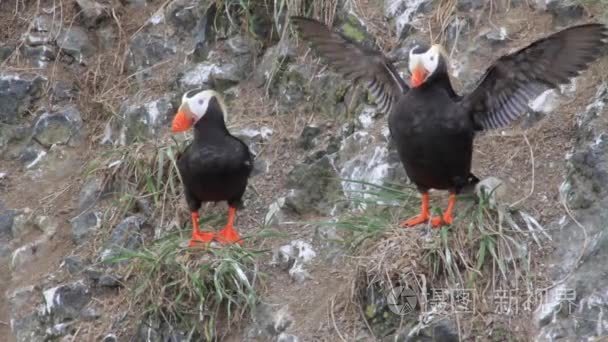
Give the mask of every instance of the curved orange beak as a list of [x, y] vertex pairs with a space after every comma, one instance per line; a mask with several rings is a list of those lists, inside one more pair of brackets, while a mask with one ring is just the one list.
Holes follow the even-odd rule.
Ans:
[[193, 118], [189, 110], [185, 106], [180, 106], [180, 107], [172, 122], [172, 132], [176, 133], [185, 131], [192, 127], [193, 122]]
[[414, 69], [411, 76], [411, 83], [412, 87], [418, 87], [423, 84], [428, 74], [428, 73], [424, 67], [420, 64], [418, 64]]

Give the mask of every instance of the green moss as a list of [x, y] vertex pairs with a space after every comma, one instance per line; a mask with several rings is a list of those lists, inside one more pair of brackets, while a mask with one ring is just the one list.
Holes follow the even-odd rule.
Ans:
[[344, 35], [360, 43], [364, 41], [366, 39], [366, 35], [364, 31], [363, 33], [359, 28], [354, 26], [353, 24], [349, 22], [345, 22], [342, 26], [341, 28], [343, 32]]

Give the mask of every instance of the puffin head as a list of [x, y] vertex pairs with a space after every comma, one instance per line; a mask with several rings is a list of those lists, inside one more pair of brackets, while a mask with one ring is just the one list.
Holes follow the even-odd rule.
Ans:
[[172, 122], [172, 132], [182, 132], [187, 130], [193, 126], [203, 118], [219, 122], [224, 125], [227, 120], [227, 112], [222, 98], [220, 94], [213, 90], [207, 90], [195, 89], [184, 93], [179, 109]]
[[410, 50], [409, 57], [409, 70], [411, 74], [411, 86], [415, 88], [420, 86], [430, 77], [438, 72], [445, 71], [446, 69], [446, 54], [444, 49], [440, 44], [435, 44], [428, 48], [426, 46], [420, 45], [415, 46]]

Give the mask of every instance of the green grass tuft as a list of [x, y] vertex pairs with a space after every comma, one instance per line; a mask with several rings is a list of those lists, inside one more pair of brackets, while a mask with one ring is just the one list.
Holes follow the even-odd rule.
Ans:
[[[326, 225], [333, 225], [344, 233], [344, 243], [360, 261], [354, 279], [357, 290], [353, 294], [358, 302], [368, 303], [359, 296], [371, 287], [387, 290], [398, 284], [408, 286], [419, 294], [419, 305], [422, 312], [430, 312], [428, 293], [432, 288], [451, 289], [465, 289], [474, 294], [475, 306], [478, 310], [487, 310], [488, 298], [484, 298], [490, 291], [504, 289], [531, 289], [535, 282], [543, 281], [532, 270], [530, 246], [540, 241], [539, 237], [546, 234], [540, 225], [527, 223], [528, 214], [495, 204], [491, 193], [482, 192], [479, 197], [473, 194], [464, 194], [458, 197], [453, 224], [437, 230], [422, 225], [414, 228], [399, 228], [400, 221], [418, 213], [420, 201], [415, 190], [407, 187], [391, 185], [381, 186], [365, 183], [366, 187], [351, 196], [354, 201], [364, 204], [363, 209], [345, 214], [335, 222], [325, 222]], [[441, 213], [445, 205], [445, 193], [435, 191], [431, 196], [432, 215]]]
[[143, 309], [137, 314], [143, 319], [147, 317], [158, 317], [172, 327], [192, 332], [201, 339], [212, 340], [229, 331], [232, 324], [239, 321], [245, 315], [255, 308], [258, 300], [257, 288], [262, 276], [258, 269], [257, 257], [264, 252], [243, 248], [237, 245], [215, 247], [211, 246], [200, 250], [196, 250], [183, 247], [184, 239], [179, 232], [167, 236], [137, 251], [124, 250], [107, 262], [118, 263], [127, 261], [130, 283], [134, 285], [131, 289], [135, 306]]

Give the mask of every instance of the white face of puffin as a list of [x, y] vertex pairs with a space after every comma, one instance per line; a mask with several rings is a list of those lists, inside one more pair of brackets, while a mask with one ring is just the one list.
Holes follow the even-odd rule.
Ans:
[[427, 77], [435, 72], [439, 64], [439, 59], [441, 58], [443, 50], [440, 45], [435, 44], [425, 52], [418, 54], [414, 53], [417, 47], [415, 47], [410, 51], [409, 58], [409, 70], [411, 74], [411, 83], [412, 87], [419, 87], [427, 78]]
[[221, 108], [224, 117], [224, 121], [227, 122], [227, 112], [221, 95], [213, 90], [204, 90], [194, 94], [190, 91], [184, 93], [181, 104], [172, 124], [172, 132], [181, 132], [188, 129], [198, 122], [207, 112], [211, 99], [216, 98]]

